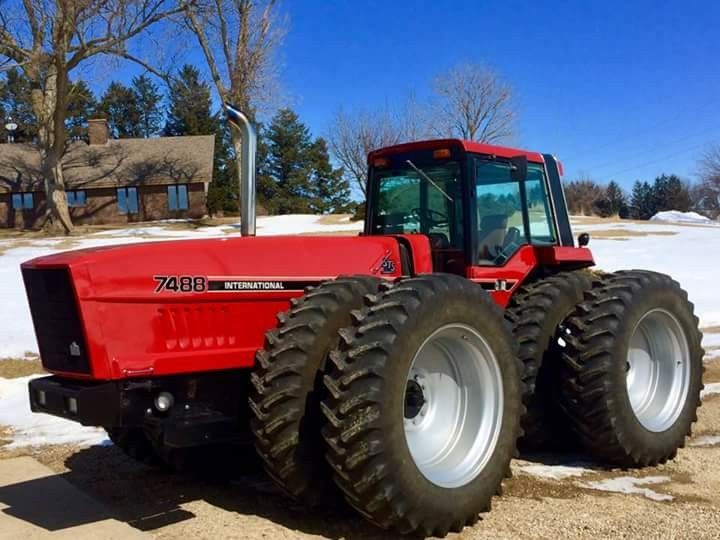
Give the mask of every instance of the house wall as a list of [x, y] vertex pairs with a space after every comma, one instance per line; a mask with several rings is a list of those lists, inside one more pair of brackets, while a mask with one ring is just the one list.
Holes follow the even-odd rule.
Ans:
[[[167, 185], [137, 186], [138, 192], [138, 214], [121, 214], [118, 210], [116, 188], [98, 188], [86, 189], [86, 206], [69, 208], [74, 224], [118, 224], [174, 218], [200, 218], [207, 214], [205, 188], [204, 183], [193, 183], [188, 185], [189, 210], [172, 211], [168, 209]], [[0, 193], [0, 227], [35, 228], [41, 226], [45, 210], [45, 197], [43, 192], [34, 192], [35, 207], [31, 210], [16, 210], [12, 208], [12, 193]]]

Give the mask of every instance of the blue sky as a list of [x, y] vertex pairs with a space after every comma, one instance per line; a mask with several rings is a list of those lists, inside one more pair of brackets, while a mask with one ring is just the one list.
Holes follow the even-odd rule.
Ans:
[[280, 53], [282, 86], [291, 103], [315, 134], [322, 135], [337, 108], [375, 107], [399, 101], [412, 90], [422, 99], [436, 73], [460, 62], [483, 62], [494, 68], [513, 88], [520, 115], [513, 146], [557, 154], [565, 165], [566, 179], [583, 174], [602, 181], [617, 180], [627, 189], [635, 179], [651, 179], [662, 172], [675, 173], [692, 180], [697, 169], [698, 154], [714, 142], [720, 142], [720, 1], [617, 1], [563, 0], [550, 2], [526, 1], [434, 1], [286, 0], [281, 6], [291, 25]]

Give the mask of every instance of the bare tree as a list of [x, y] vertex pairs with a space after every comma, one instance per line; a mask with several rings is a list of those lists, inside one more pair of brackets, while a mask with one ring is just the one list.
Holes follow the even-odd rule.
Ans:
[[427, 120], [427, 108], [425, 104], [418, 102], [414, 94], [410, 93], [397, 108], [386, 105], [383, 109], [373, 110], [360, 109], [350, 112], [339, 109], [331, 122], [327, 135], [330, 149], [334, 157], [343, 167], [348, 179], [366, 196], [367, 156], [373, 150], [395, 144], [426, 138], [430, 135]]
[[720, 216], [720, 144], [711, 147], [700, 157], [699, 171], [700, 183], [692, 188], [692, 194], [693, 202], [696, 208], [714, 217]]
[[456, 137], [481, 142], [496, 142], [512, 135], [516, 113], [511, 98], [511, 90], [489, 67], [476, 64], [462, 64], [436, 76], [432, 87], [436, 97], [433, 108], [433, 130], [436, 135], [444, 137]]
[[168, 0], [24, 0], [20, 3], [0, 0], [0, 63], [8, 62], [21, 68], [32, 84], [31, 103], [38, 130], [38, 142], [47, 201], [48, 227], [71, 233], [73, 226], [67, 206], [62, 160], [68, 142], [65, 124], [70, 86], [70, 73], [84, 62], [98, 55], [112, 55], [137, 62], [153, 72], [157, 71], [129, 49], [129, 42], [158, 22], [179, 10], [177, 4]]
[[[275, 0], [260, 2], [249, 0], [204, 0], [190, 1], [182, 0], [183, 11], [185, 23], [195, 36], [205, 57], [216, 90], [222, 102], [236, 106], [251, 118], [255, 117], [258, 107], [268, 103], [277, 91], [274, 59], [274, 53], [284, 37], [284, 23], [275, 14]], [[232, 143], [236, 158], [240, 158], [242, 141], [237, 130], [231, 130]]]

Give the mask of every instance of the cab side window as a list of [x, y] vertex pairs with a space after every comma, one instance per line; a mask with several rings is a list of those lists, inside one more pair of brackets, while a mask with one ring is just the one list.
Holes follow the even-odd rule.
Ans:
[[555, 229], [549, 199], [546, 190], [546, 184], [544, 180], [544, 174], [542, 166], [531, 164], [528, 168], [528, 176], [526, 182], [526, 188], [530, 235], [532, 245], [551, 245], [556, 243]]

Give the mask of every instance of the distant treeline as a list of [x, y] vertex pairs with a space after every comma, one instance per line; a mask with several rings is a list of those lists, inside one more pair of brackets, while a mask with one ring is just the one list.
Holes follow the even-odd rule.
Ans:
[[712, 184], [706, 180], [694, 185], [684, 182], [678, 176], [662, 174], [651, 182], [637, 180], [628, 194], [613, 180], [605, 185], [589, 179], [576, 180], [565, 183], [565, 193], [570, 213], [576, 215], [594, 215], [605, 217], [616, 215], [623, 218], [647, 220], [660, 211], [675, 210], [685, 212], [693, 210], [714, 219], [718, 214], [718, 194], [714, 192]]

